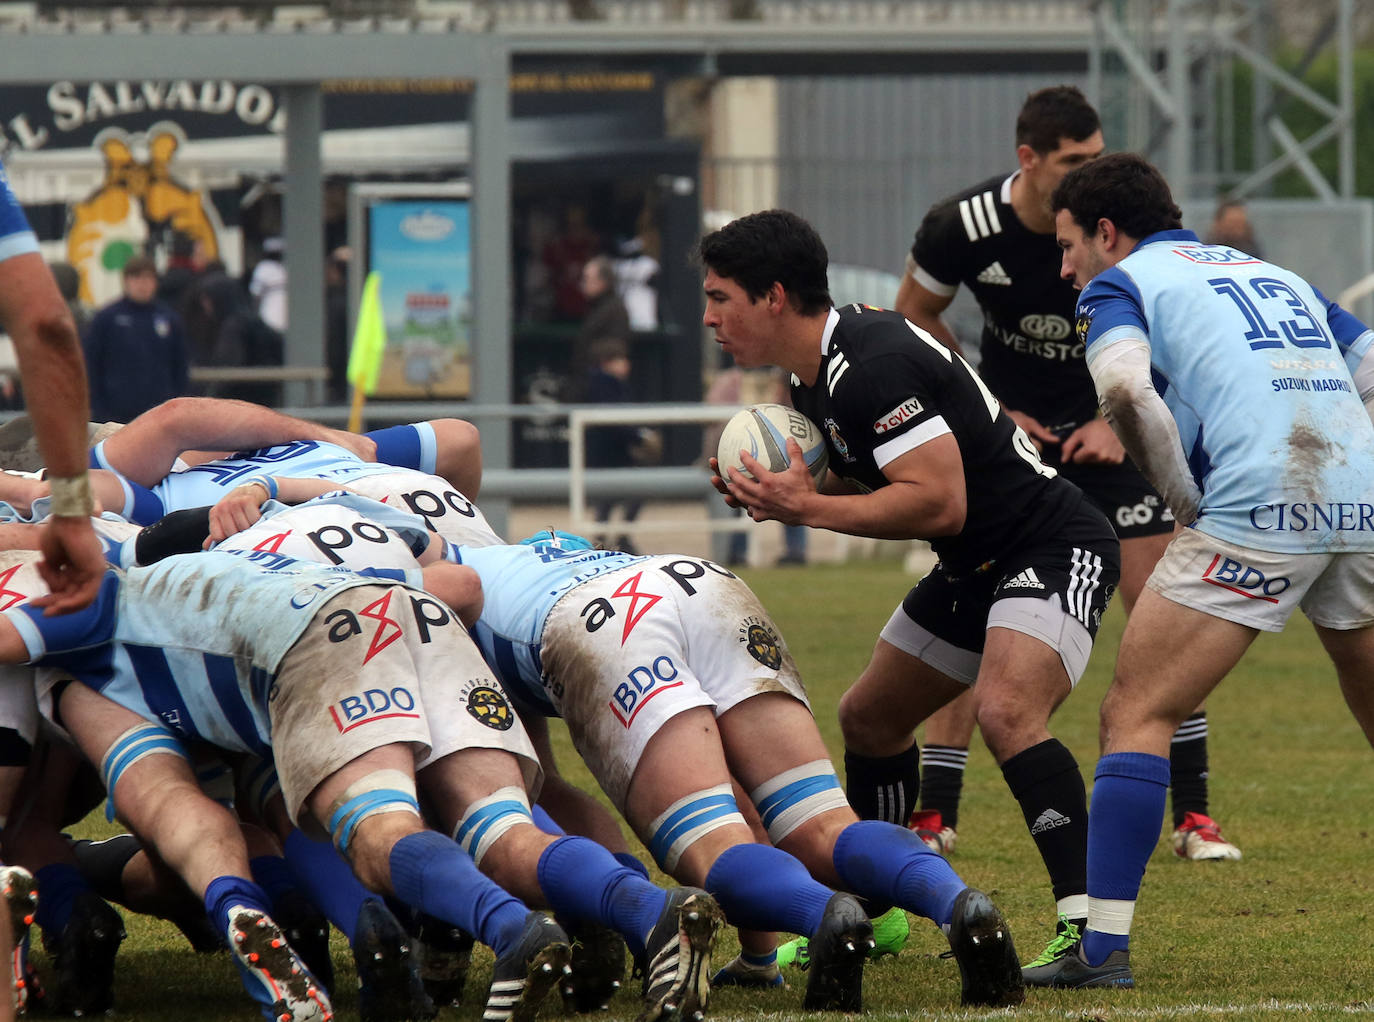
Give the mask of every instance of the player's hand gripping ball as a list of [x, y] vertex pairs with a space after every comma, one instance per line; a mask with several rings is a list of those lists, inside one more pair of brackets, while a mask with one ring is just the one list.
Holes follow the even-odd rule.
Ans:
[[786, 442], [789, 437], [796, 440], [814, 482], [818, 486], [825, 473], [828, 462], [828, 452], [822, 434], [816, 425], [803, 414], [782, 404], [766, 403], [751, 406], [735, 414], [725, 425], [718, 447], [717, 459], [721, 476], [728, 481], [727, 469], [731, 467], [746, 476], [752, 477], [741, 462], [740, 451], [746, 451], [773, 473], [788, 469], [789, 461]]

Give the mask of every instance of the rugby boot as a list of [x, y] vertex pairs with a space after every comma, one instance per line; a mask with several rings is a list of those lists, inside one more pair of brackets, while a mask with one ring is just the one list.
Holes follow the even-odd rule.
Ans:
[[948, 938], [952, 953], [960, 969], [962, 983], [961, 1002], [966, 1005], [1007, 1006], [1021, 1004], [1025, 997], [1024, 981], [1009, 929], [1001, 913], [984, 893], [967, 887], [955, 899]]

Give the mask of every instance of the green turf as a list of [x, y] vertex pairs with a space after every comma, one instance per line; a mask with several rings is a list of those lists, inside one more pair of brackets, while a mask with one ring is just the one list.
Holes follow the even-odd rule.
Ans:
[[[868, 970], [864, 993], [869, 1018], [991, 1018], [1106, 1020], [1229, 1017], [1263, 1020], [1369, 1011], [1374, 991], [1369, 949], [1374, 821], [1369, 749], [1348, 714], [1310, 627], [1299, 617], [1282, 636], [1262, 636], [1240, 667], [1209, 701], [1213, 813], [1246, 855], [1242, 863], [1184, 863], [1162, 841], [1151, 863], [1137, 914], [1133, 960], [1139, 990], [1108, 992], [1030, 992], [1026, 1006], [1014, 1011], [966, 1012], [958, 1007], [958, 969], [938, 955], [947, 945], [932, 925], [916, 919], [907, 951]], [[840, 751], [834, 710], [839, 696], [866, 661], [878, 630], [912, 581], [895, 561], [868, 561], [836, 566], [751, 571], [747, 577], [781, 627], [803, 671], [823, 733], [834, 752]], [[1034, 956], [1052, 933], [1053, 907], [1042, 868], [1018, 810], [985, 749], [976, 746], [970, 759], [954, 864], [966, 880], [991, 892], [1008, 917], [1024, 960]], [[130, 916], [117, 982], [117, 1013], [125, 1019], [213, 1021], [256, 1017], [227, 957], [196, 957], [167, 924]], [[1086, 677], [1052, 722], [1053, 732], [1077, 754], [1089, 783], [1096, 758], [1096, 710], [1108, 681], [1123, 618], [1117, 606], [1109, 613]], [[789, 990], [761, 993], [723, 989], [714, 997], [711, 1018], [800, 1020], [801, 980]], [[469, 983], [467, 1006], [442, 1013], [441, 1019], [479, 1019], [491, 957], [478, 954]], [[338, 1018], [356, 1019], [350, 958], [336, 934]], [[637, 1002], [627, 989], [613, 1003], [606, 1022], [630, 1022]], [[565, 736], [555, 731], [565, 774], [586, 782]], [[722, 962], [738, 949], [727, 931], [716, 956]], [[543, 1015], [560, 1013], [552, 998]], [[84, 827], [99, 832], [94, 816]]]

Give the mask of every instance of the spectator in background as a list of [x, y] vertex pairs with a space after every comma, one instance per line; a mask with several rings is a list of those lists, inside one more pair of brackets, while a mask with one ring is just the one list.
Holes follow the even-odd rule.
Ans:
[[542, 257], [553, 292], [553, 316], [556, 321], [577, 322], [584, 317], [587, 303], [580, 285], [580, 275], [584, 266], [600, 249], [599, 238], [589, 225], [585, 208], [575, 203], [565, 210], [563, 231], [548, 240], [544, 246]]
[[1227, 199], [1221, 201], [1217, 207], [1205, 238], [1206, 243], [1231, 247], [1258, 258], [1264, 258], [1256, 238], [1253, 226], [1249, 219], [1246, 204], [1240, 199]]
[[91, 415], [98, 421], [113, 420], [126, 422], [163, 401], [189, 393], [187, 343], [182, 320], [170, 307], [156, 299], [158, 275], [152, 258], [138, 254], [127, 261], [122, 272], [124, 295], [97, 312], [88, 326], [84, 343], [90, 391]]
[[586, 312], [574, 341], [568, 376], [570, 387], [565, 399], [572, 401], [588, 400], [585, 393], [589, 372], [597, 365], [592, 356], [592, 346], [600, 341], [611, 340], [620, 342], [628, 353], [631, 333], [627, 311], [617, 292], [615, 274], [611, 260], [604, 256], [594, 256], [581, 269], [580, 287], [586, 302]]
[[175, 233], [172, 239], [168, 264], [160, 279], [157, 290], [157, 297], [185, 319], [188, 294], [197, 278], [206, 270], [206, 258], [205, 249], [201, 242], [185, 234]]
[[328, 400], [333, 403], [346, 403], [349, 399], [347, 368], [350, 350], [350, 339], [348, 335], [348, 274], [353, 251], [347, 246], [340, 246], [330, 251], [326, 265], [326, 364], [330, 373], [327, 392]]
[[[589, 427], [586, 440], [587, 464], [589, 468], [622, 468], [655, 462], [654, 450], [661, 452], [661, 442], [655, 431], [627, 424]], [[631, 364], [626, 343], [617, 337], [595, 341], [590, 348], [593, 367], [587, 372], [583, 390], [585, 402], [606, 404], [627, 403], [632, 401], [630, 383]], [[598, 523], [608, 523], [616, 505], [621, 504], [623, 522], [634, 522], [644, 502], [636, 498], [600, 498], [593, 502], [594, 516]], [[628, 536], [622, 533], [612, 545], [604, 536], [597, 539], [602, 546], [632, 554], [639, 553]]]
[[617, 283], [617, 291], [625, 307], [631, 329], [637, 331], [654, 331], [658, 329], [658, 283], [660, 268], [658, 260], [648, 253], [641, 237], [634, 237], [619, 246], [619, 256], [614, 265], [614, 272]]
[[78, 270], [68, 262], [57, 261], [48, 264], [59, 291], [69, 310], [79, 333], [84, 336], [91, 318], [91, 312], [79, 297], [80, 287], [80, 275]]
[[257, 314], [276, 332], [284, 334], [287, 324], [287, 300], [286, 296], [287, 276], [284, 260], [284, 243], [281, 237], [269, 237], [263, 243], [263, 256], [253, 269], [248, 288], [250, 294], [254, 301]]
[[[253, 310], [252, 304], [237, 280], [223, 273], [207, 273], [198, 284], [195, 296], [195, 308], [190, 333], [194, 363], [203, 366], [265, 366], [282, 365], [284, 338]], [[281, 403], [281, 385], [277, 383], [235, 383], [211, 384], [206, 390], [207, 396], [238, 399], [271, 406]]]

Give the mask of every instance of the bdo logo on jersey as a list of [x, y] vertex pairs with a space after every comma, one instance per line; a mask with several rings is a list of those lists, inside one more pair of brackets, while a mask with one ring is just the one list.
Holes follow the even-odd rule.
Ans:
[[738, 632], [739, 640], [746, 648], [751, 657], [764, 666], [775, 671], [781, 666], [782, 660], [781, 644], [779, 638], [763, 619], [752, 617], [744, 621]]
[[342, 734], [366, 724], [385, 719], [404, 718], [419, 719], [416, 699], [409, 689], [401, 686], [388, 689], [376, 688], [366, 690], [359, 694], [347, 696], [329, 707], [329, 712], [338, 732]]
[[665, 691], [682, 686], [683, 682], [679, 678], [679, 671], [670, 656], [657, 656], [650, 664], [634, 667], [616, 688], [608, 705], [616, 718], [626, 729], [630, 727], [640, 710], [653, 698]]
[[1277, 604], [1279, 596], [1291, 586], [1291, 580], [1283, 576], [1268, 578], [1258, 569], [1217, 553], [1200, 578], [1204, 581], [1245, 597]]
[[465, 689], [464, 696], [467, 712], [480, 723], [489, 728], [500, 731], [510, 730], [515, 720], [515, 715], [504, 693], [490, 684], [469, 682], [469, 687]]

